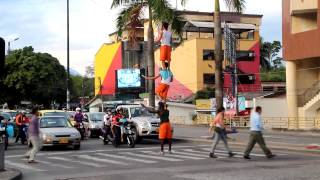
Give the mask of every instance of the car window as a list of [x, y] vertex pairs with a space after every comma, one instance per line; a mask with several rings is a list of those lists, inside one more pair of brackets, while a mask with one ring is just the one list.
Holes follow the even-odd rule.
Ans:
[[43, 116], [59, 116], [68, 117], [66, 113], [64, 112], [46, 112], [46, 114], [45, 112]]
[[90, 120], [93, 121], [102, 121], [104, 117], [105, 114], [103, 113], [90, 113], [89, 116], [90, 116]]
[[0, 113], [0, 115], [4, 117], [5, 120], [10, 120], [11, 119], [11, 115], [8, 113]]
[[142, 117], [149, 116], [154, 116], [154, 115], [150, 113], [145, 109], [140, 107], [136, 107], [134, 108], [130, 108], [132, 118], [133, 117], [139, 117], [144, 116]]
[[46, 118], [42, 118], [40, 122], [40, 128], [48, 128], [65, 127], [72, 127], [70, 123], [66, 118], [62, 117], [50, 117]]

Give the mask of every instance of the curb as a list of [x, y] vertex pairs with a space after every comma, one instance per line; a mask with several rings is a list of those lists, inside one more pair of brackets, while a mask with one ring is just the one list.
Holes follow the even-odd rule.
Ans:
[[[4, 180], [21, 180], [22, 178], [22, 172], [16, 169], [7, 169], [4, 171], [0, 172], [1, 179], [2, 178], [4, 178]], [[5, 173], [9, 173], [10, 174], [5, 174]], [[9, 177], [6, 177], [7, 176]]]
[[[309, 153], [320, 154], [320, 150], [316, 150], [308, 149], [304, 147], [285, 147], [285, 145], [276, 145], [271, 143], [267, 143], [267, 145], [270, 149], [283, 150], [289, 151], [292, 152], [296, 152], [301, 153], [301, 152], [305, 153]], [[211, 143], [212, 143], [212, 140], [201, 139], [193, 138], [189, 138], [177, 137], [173, 139], [180, 141], [193, 142]], [[240, 142], [228, 141], [228, 144], [233, 145], [245, 147], [247, 146], [247, 142]]]

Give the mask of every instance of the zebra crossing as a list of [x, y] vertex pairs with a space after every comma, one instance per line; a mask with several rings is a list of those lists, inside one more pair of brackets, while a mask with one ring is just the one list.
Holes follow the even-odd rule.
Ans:
[[[35, 164], [27, 164], [26, 160], [19, 156], [12, 156], [6, 157], [6, 167], [17, 168], [25, 172], [43, 172], [54, 169], [58, 170], [61, 169], [74, 169], [86, 167], [87, 168], [103, 168], [113, 166], [122, 166], [126, 167], [133, 165], [147, 165], [166, 162], [171, 163], [169, 164], [190, 161], [210, 160], [208, 156], [210, 148], [209, 146], [198, 146], [183, 147], [175, 147], [172, 154], [165, 152], [164, 156], [160, 155], [159, 148], [146, 148], [124, 149], [101, 150], [86, 152], [76, 151], [74, 152], [41, 154], [35, 159], [39, 162]], [[228, 158], [227, 152], [223, 150], [217, 150], [215, 154], [219, 157], [218, 159]], [[264, 157], [264, 154], [252, 153], [251, 157]], [[242, 152], [235, 152], [236, 154], [235, 158], [242, 158], [243, 154]]]

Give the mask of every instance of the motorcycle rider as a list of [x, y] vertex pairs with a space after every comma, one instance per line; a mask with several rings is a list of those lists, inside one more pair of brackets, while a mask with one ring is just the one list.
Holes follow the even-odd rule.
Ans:
[[104, 133], [102, 135], [104, 136], [99, 138], [102, 138], [104, 140], [108, 139], [107, 138], [107, 135], [111, 133], [111, 129], [112, 117], [112, 113], [110, 109], [107, 109], [106, 114], [104, 117], [103, 121], [103, 125]]
[[26, 125], [28, 123], [28, 119], [25, 114], [25, 112], [21, 112], [17, 115], [16, 120], [17, 134], [16, 138], [15, 143], [19, 143], [18, 142], [21, 137], [21, 141], [23, 145], [24, 144], [24, 140], [22, 140], [26, 138], [25, 135], [25, 131], [24, 133], [23, 129]]
[[123, 109], [120, 107], [116, 109], [116, 113], [112, 118], [112, 126], [111, 126], [114, 139], [116, 144], [120, 144], [121, 140], [121, 130], [120, 126], [121, 124], [120, 119], [123, 119], [124, 118], [123, 113]]
[[[79, 131], [82, 123], [83, 126], [83, 124], [84, 117], [81, 111], [81, 108], [76, 108], [76, 113], [74, 117], [75, 123], [76, 121], [75, 126], [76, 126]], [[84, 135], [81, 135], [81, 139], [83, 140], [84, 139]]]

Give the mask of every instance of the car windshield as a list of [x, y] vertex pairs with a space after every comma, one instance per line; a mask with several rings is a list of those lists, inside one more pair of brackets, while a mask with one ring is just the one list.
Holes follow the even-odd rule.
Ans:
[[40, 128], [52, 128], [63, 127], [67, 128], [68, 127], [72, 127], [70, 123], [66, 118], [62, 117], [45, 117], [40, 120]]
[[142, 117], [151, 116], [155, 116], [154, 114], [150, 113], [145, 109], [141, 107], [136, 107], [134, 108], [130, 108], [132, 118], [133, 117]]
[[93, 121], [102, 121], [104, 117], [105, 113], [90, 113], [89, 116], [90, 116], [90, 120]]
[[17, 112], [7, 112], [12, 116], [10, 117], [14, 117], [19, 113]]
[[0, 113], [0, 115], [4, 117], [5, 120], [10, 120], [11, 119], [11, 115], [8, 113]]
[[66, 113], [64, 112], [46, 112], [46, 114], [45, 112], [43, 116], [59, 116], [68, 117]]

